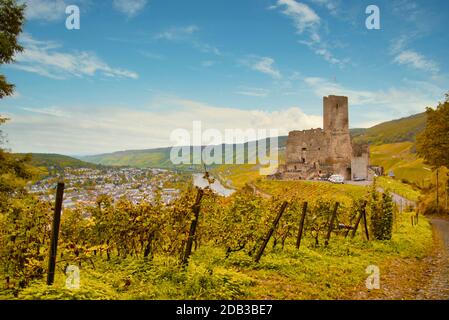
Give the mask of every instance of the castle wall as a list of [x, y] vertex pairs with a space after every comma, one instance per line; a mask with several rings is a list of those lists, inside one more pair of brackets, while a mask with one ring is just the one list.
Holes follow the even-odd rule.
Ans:
[[329, 142], [323, 130], [321, 129], [311, 129], [313, 130], [298, 131], [294, 131], [290, 132], [287, 141], [287, 154], [286, 163], [310, 163], [317, 162], [322, 158], [325, 153], [325, 151], [328, 147]]
[[349, 133], [348, 108], [348, 97], [329, 96], [323, 98], [323, 125], [324, 129], [315, 129], [300, 131], [294, 131], [290, 132], [287, 140], [286, 155], [286, 163], [282, 170], [289, 175], [284, 177], [291, 178], [310, 179], [325, 174], [341, 174], [347, 179], [351, 179], [351, 165], [352, 147]]
[[369, 155], [368, 153], [364, 153], [360, 156], [354, 156], [351, 161], [351, 179], [354, 180], [358, 178], [367, 180], [371, 180], [369, 178], [368, 166], [369, 168]]

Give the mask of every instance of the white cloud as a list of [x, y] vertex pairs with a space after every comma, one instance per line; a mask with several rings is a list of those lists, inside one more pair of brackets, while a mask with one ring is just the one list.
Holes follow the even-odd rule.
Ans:
[[190, 45], [196, 49], [204, 53], [208, 53], [213, 54], [218, 56], [222, 55], [221, 51], [216, 47], [206, 43], [200, 41], [196, 39], [195, 34], [200, 30], [198, 26], [194, 25], [186, 25], [188, 26], [176, 27], [172, 27], [165, 30], [155, 35], [153, 39], [160, 40], [164, 40], [173, 42], [178, 43], [186, 43]]
[[277, 7], [283, 7], [282, 13], [287, 16], [293, 19], [293, 20], [297, 29], [298, 33], [302, 33], [307, 30], [315, 34], [317, 28], [320, 23], [320, 18], [315, 12], [315, 11], [305, 4], [294, 0], [277, 0]]
[[130, 17], [137, 15], [140, 11], [144, 9], [147, 3], [147, 0], [113, 0], [113, 7], [118, 11]]
[[422, 55], [412, 50], [406, 50], [401, 52], [395, 56], [394, 61], [395, 62], [401, 65], [407, 65], [411, 67], [416, 69], [421, 70], [432, 73], [439, 73], [439, 68], [436, 62], [433, 61], [426, 58]]
[[20, 53], [16, 56], [16, 64], [10, 65], [9, 67], [29, 72], [36, 73], [43, 76], [56, 79], [64, 79], [71, 76], [81, 77], [86, 76], [92, 76], [99, 74], [110, 77], [128, 78], [137, 79], [138, 77], [137, 73], [123, 69], [115, 68], [111, 67], [93, 53], [89, 52], [75, 52], [69, 53], [60, 51], [60, 45], [54, 42], [34, 40], [30, 35], [26, 34], [21, 37], [21, 41], [25, 48], [24, 52]]
[[68, 5], [64, 0], [22, 0], [18, 2], [27, 5], [25, 14], [27, 19], [32, 20], [38, 20], [55, 21], [61, 19], [65, 16], [65, 10]]
[[[390, 112], [396, 115], [405, 116], [424, 111], [425, 107], [435, 105], [439, 98], [436, 87], [432, 85], [433, 90], [429, 91], [430, 84], [419, 82], [406, 82], [407, 86], [398, 88], [392, 87], [386, 90], [378, 90], [376, 91], [351, 89], [325, 79], [317, 77], [307, 77], [304, 81], [313, 91], [317, 97], [321, 97], [331, 95], [343, 95], [349, 97], [349, 104], [355, 106], [361, 106], [367, 109], [367, 111], [375, 109], [383, 112], [384, 116]], [[443, 91], [440, 88], [440, 95]]]
[[317, 97], [321, 97], [331, 95], [342, 95], [350, 97], [350, 105], [361, 105], [374, 102], [374, 95], [371, 91], [355, 90], [349, 89], [342, 86], [336, 83], [323, 78], [317, 77], [306, 77], [304, 80], [307, 85], [309, 85]]
[[268, 90], [261, 88], [244, 87], [240, 87], [238, 91], [235, 92], [236, 94], [248, 96], [257, 97], [265, 97], [269, 94], [269, 90]]
[[66, 112], [60, 108], [56, 107], [52, 107], [37, 109], [24, 107], [20, 109], [33, 113], [56, 117], [68, 117], [69, 115], [70, 114]]
[[[115, 151], [127, 149], [142, 149], [169, 146], [173, 143], [169, 139], [171, 132], [179, 127], [191, 131], [193, 121], [202, 121], [203, 130], [214, 128], [224, 134], [225, 129], [278, 129], [280, 134], [285, 135], [291, 130], [295, 130], [321, 127], [323, 117], [305, 114], [298, 106], [285, 108], [279, 111], [245, 110], [221, 106], [214, 106], [195, 101], [179, 99], [159, 99], [149, 106], [157, 105], [159, 111], [118, 107], [72, 107], [68, 110], [55, 107], [51, 108], [31, 109], [27, 113], [21, 112], [6, 114], [12, 119], [4, 128], [10, 139], [10, 147], [16, 152], [49, 152], [71, 154], [90, 154]], [[170, 112], [168, 107], [176, 106], [176, 112]]]
[[165, 60], [165, 56], [160, 54], [150, 52], [146, 51], [140, 51], [140, 52], [144, 57], [155, 60]]
[[196, 41], [192, 41], [193, 46], [203, 53], [210, 53], [215, 55], [220, 56], [222, 55], [221, 51], [217, 48], [208, 44]]
[[216, 61], [208, 60], [204, 61], [202, 61], [201, 65], [204, 67], [211, 67], [215, 65], [216, 63]]
[[332, 64], [342, 65], [343, 61], [337, 58], [335, 58], [329, 50], [323, 46], [320, 47], [316, 48], [315, 47], [314, 51], [316, 54], [321, 56], [328, 62]]
[[171, 41], [175, 41], [184, 40], [194, 33], [200, 30], [199, 29], [198, 27], [194, 25], [188, 25], [190, 26], [176, 27], [172, 27], [160, 33], [155, 36], [156, 39], [162, 39]]
[[311, 0], [312, 2], [316, 4], [324, 7], [329, 10], [330, 13], [334, 15], [338, 13], [338, 10], [340, 3], [338, 0]]
[[268, 75], [275, 79], [279, 79], [283, 77], [282, 76], [279, 70], [274, 67], [274, 63], [275, 63], [274, 59], [270, 57], [265, 57], [249, 56], [249, 57], [241, 62], [249, 67], [254, 70]]
[[404, 34], [399, 37], [391, 41], [390, 50], [391, 54], [396, 54], [403, 50], [406, 46], [411, 40], [412, 37], [408, 35]]
[[420, 70], [431, 73], [436, 77], [440, 70], [438, 64], [430, 59], [419, 53], [414, 50], [407, 48], [409, 44], [416, 35], [415, 34], [407, 35], [409, 34], [404, 34], [399, 37], [395, 39], [391, 42], [390, 49], [390, 54], [394, 57], [393, 62], [399, 65], [405, 65], [415, 69]]
[[[328, 48], [327, 44], [323, 41], [319, 31], [321, 23], [321, 19], [315, 11], [306, 4], [293, 0], [278, 0], [276, 5], [269, 7], [269, 9], [281, 8], [281, 12], [286, 16], [293, 20], [294, 25], [298, 34], [302, 34], [306, 33], [309, 39], [299, 41], [299, 43], [306, 45], [316, 54], [324, 58], [324, 60], [332, 64], [343, 66], [347, 61], [336, 58]], [[326, 6], [330, 10], [336, 10], [337, 7], [336, 2], [329, 0], [315, 0], [318, 4]]]

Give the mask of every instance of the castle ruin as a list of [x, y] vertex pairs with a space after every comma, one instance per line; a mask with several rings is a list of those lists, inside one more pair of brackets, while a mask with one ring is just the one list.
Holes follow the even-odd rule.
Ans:
[[352, 146], [349, 130], [348, 97], [331, 95], [323, 98], [323, 128], [289, 132], [286, 148], [286, 153], [285, 164], [280, 166], [276, 178], [291, 180], [306, 180], [313, 179], [334, 174], [340, 174], [347, 180], [369, 179], [368, 166], [369, 168], [369, 151], [368, 146]]

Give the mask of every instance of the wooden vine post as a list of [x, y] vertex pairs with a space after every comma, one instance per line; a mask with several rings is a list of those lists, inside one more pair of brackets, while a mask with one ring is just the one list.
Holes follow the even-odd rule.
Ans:
[[363, 215], [364, 225], [365, 233], [367, 241], [369, 241], [369, 236], [368, 225], [367, 221], [366, 210], [364, 210], [362, 211]]
[[197, 226], [199, 217], [201, 200], [204, 194], [204, 192], [202, 189], [198, 189], [198, 191], [195, 203], [192, 207], [192, 211], [194, 214], [194, 218], [191, 223], [189, 234], [186, 246], [185, 252], [183, 256], [182, 264], [184, 267], [188, 265], [189, 258], [191, 254]]
[[367, 201], [364, 201], [362, 205], [360, 214], [358, 216], [355, 224], [353, 230], [351, 237], [351, 238], [355, 238], [354, 237], [357, 231], [359, 224], [361, 220], [365, 215], [366, 209]]
[[47, 281], [47, 285], [52, 285], [54, 282], [56, 263], [57, 251], [59, 231], [63, 199], [64, 187], [65, 186], [63, 182], [59, 182], [57, 185], [56, 199], [55, 201], [54, 216], [52, 226], [52, 231], [50, 249], [48, 267]]
[[302, 213], [300, 220], [298, 233], [296, 245], [296, 248], [299, 249], [300, 247], [303, 231], [305, 218], [307, 210], [308, 203], [304, 201]]
[[325, 246], [327, 246], [329, 242], [331, 236], [331, 232], [332, 232], [335, 219], [336, 218], [339, 205], [339, 202], [336, 202], [332, 215], [330, 220], [328, 229], [325, 241]]
[[283, 214], [289, 202], [285, 201], [282, 204], [277, 216], [275, 219], [273, 224], [265, 238], [255, 258], [255, 262], [258, 263], [260, 260], [267, 245]]

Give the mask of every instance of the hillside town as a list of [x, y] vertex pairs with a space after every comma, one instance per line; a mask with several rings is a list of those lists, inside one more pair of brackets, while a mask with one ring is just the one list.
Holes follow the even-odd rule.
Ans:
[[66, 167], [62, 173], [57, 176], [49, 176], [29, 186], [30, 193], [38, 194], [41, 199], [47, 201], [54, 201], [56, 185], [58, 181], [63, 180], [65, 184], [64, 199], [64, 208], [73, 208], [79, 205], [94, 205], [98, 197], [102, 195], [110, 196], [115, 201], [123, 197], [125, 197], [136, 204], [145, 201], [151, 201], [159, 191], [164, 203], [169, 203], [179, 195], [180, 189], [171, 187], [185, 178], [171, 171], [162, 169], [146, 168], [107, 168], [103, 169], [77, 168]]

